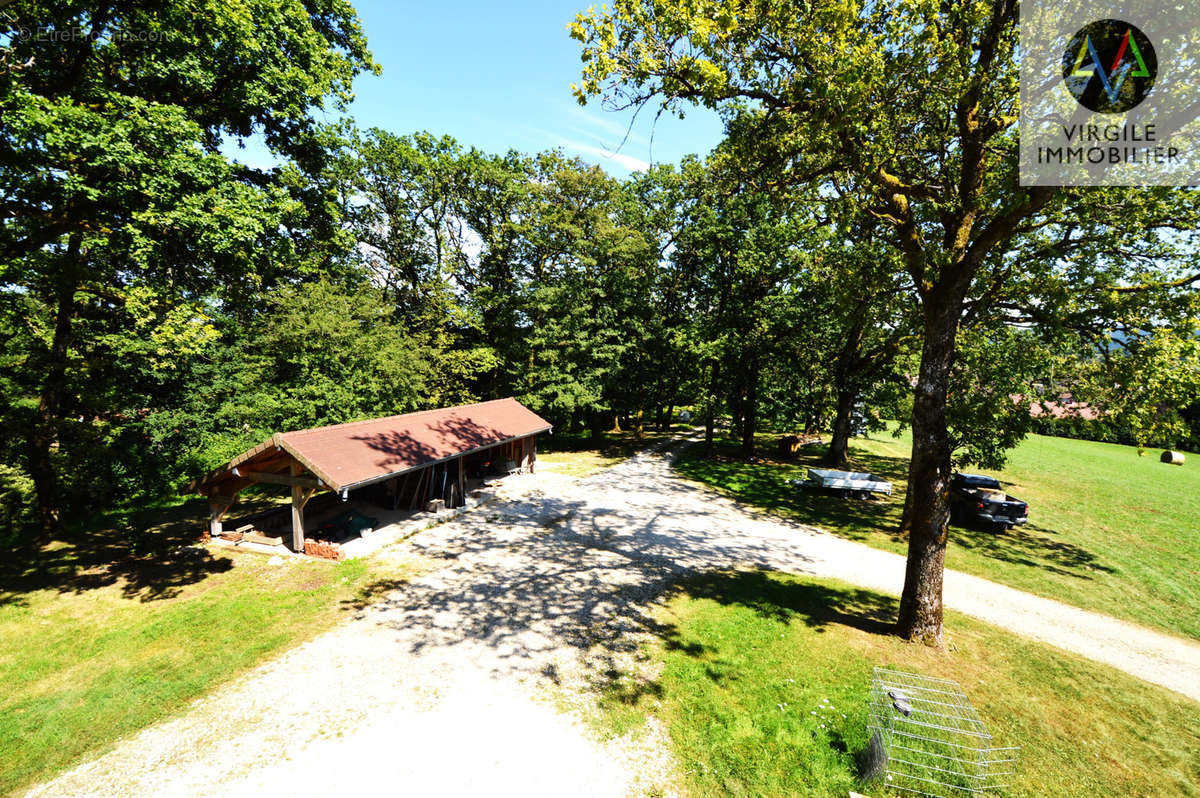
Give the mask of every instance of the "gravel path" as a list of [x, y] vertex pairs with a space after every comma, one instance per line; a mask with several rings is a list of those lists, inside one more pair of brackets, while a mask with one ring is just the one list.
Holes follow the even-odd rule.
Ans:
[[[659, 631], [646, 608], [671, 580], [696, 569], [762, 567], [837, 578], [896, 595], [902, 586], [903, 558], [800, 525], [761, 515], [673, 475], [666, 457], [647, 453], [581, 481], [548, 473], [517, 479], [513, 495], [396, 545], [379, 556], [428, 559], [439, 565], [330, 632], [281, 656], [197, 703], [188, 713], [121, 742], [109, 753], [31, 791], [30, 795], [324, 795], [356, 788], [439, 795], [604, 796], [674, 792], [664, 730], [654, 726], [603, 742], [582, 721], [597, 687], [619, 671], [651, 676], [637, 649], [642, 636]], [[1200, 645], [950, 571], [944, 587], [948, 607], [1105, 663], [1200, 701]]]

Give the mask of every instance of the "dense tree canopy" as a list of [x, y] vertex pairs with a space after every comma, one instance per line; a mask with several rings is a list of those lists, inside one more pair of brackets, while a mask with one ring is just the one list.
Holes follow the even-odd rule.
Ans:
[[1017, 0], [906, 4], [765, 2], [667, 3], [619, 0], [612, 6], [580, 14], [570, 31], [584, 46], [583, 80], [575, 89], [581, 102], [597, 96], [610, 106], [631, 107], [654, 101], [671, 110], [693, 102], [719, 110], [727, 119], [731, 144], [758, 175], [765, 190], [819, 184], [880, 221], [921, 306], [921, 356], [915, 379], [912, 422], [914, 440], [908, 486], [909, 565], [898, 628], [904, 636], [936, 643], [941, 639], [941, 584], [949, 516], [948, 491], [954, 448], [946, 412], [955, 370], [956, 340], [965, 317], [987, 318], [1006, 306], [1036, 309], [1051, 328], [1065, 324], [1072, 307], [1088, 306], [1134, 282], [1180, 287], [1199, 279], [1191, 237], [1177, 234], [1196, 227], [1198, 194], [1168, 190], [1071, 191], [1052, 186], [1021, 187], [1017, 175]]
[[[312, 199], [311, 188], [234, 164], [217, 151], [223, 139], [258, 134], [299, 173], [316, 175], [324, 168], [329, 148], [312, 112], [324, 103], [345, 104], [354, 73], [373, 66], [353, 8], [342, 2], [313, 7], [295, 2], [207, 3], [150, 7], [135, 3], [21, 3], [3, 17], [7, 41], [0, 83], [0, 280], [19, 309], [13, 331], [24, 354], [17, 393], [7, 400], [17, 428], [25, 431], [23, 451], [4, 454], [23, 461], [36, 489], [39, 525], [47, 532], [56, 528], [60, 506], [58, 471], [62, 465], [98, 480], [85, 455], [112, 441], [111, 422], [143, 415], [156, 388], [146, 377], [165, 368], [168, 354], [187, 358], [198, 335], [177, 309], [193, 306], [196, 328], [204, 330], [202, 299], [219, 297], [226, 303], [248, 303], [261, 286], [304, 270], [296, 244], [284, 233], [308, 210], [291, 190]], [[120, 338], [160, 337], [155, 347], [128, 345]]]

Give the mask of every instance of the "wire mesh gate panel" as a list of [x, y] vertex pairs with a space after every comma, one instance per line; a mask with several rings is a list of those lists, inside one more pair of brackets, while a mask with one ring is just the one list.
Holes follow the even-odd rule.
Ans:
[[993, 793], [1003, 786], [1004, 777], [1011, 774], [1019, 748], [994, 746], [992, 736], [965, 694], [956, 682], [876, 667], [874, 671], [869, 699], [868, 731], [874, 746], [877, 742], [882, 748], [887, 786], [899, 790], [939, 798]]

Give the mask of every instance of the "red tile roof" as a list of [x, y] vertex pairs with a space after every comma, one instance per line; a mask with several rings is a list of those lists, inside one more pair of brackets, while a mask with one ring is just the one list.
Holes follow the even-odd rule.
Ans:
[[252, 460], [264, 461], [284, 449], [330, 488], [340, 491], [510, 440], [548, 431], [552, 425], [513, 399], [508, 398], [474, 404], [275, 434], [272, 439], [244, 453], [199, 483], [200, 490], [228, 477], [236, 478], [233, 469]]
[[1064, 394], [1054, 399], [1035, 399], [1031, 400], [1019, 394], [1012, 394], [1011, 399], [1018, 405], [1028, 402], [1030, 415], [1034, 418], [1048, 417], [1057, 420], [1069, 418], [1077, 418], [1085, 420], [1096, 420], [1103, 417], [1104, 413], [1097, 408], [1082, 402], [1078, 402], [1069, 394]]

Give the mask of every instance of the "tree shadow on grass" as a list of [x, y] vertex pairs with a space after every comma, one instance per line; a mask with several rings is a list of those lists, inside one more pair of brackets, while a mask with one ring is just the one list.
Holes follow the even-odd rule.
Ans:
[[[700, 447], [694, 447], [680, 458], [675, 466], [683, 475], [722, 489], [746, 504], [771, 510], [853, 540], [863, 541], [880, 532], [896, 543], [908, 541], [898, 530], [907, 479], [908, 458], [879, 455], [853, 447], [850, 468], [869, 472], [893, 482], [893, 495], [870, 500], [850, 499], [797, 488], [790, 480], [806, 478], [808, 468], [818, 466], [826, 446], [805, 447], [793, 461], [767, 456], [748, 463], [733, 446], [717, 446], [711, 456], [705, 457]], [[1093, 579], [1096, 572], [1115, 573], [1115, 569], [1102, 563], [1091, 551], [1061, 538], [1057, 531], [1035, 525], [1016, 527], [1001, 534], [982, 527], [951, 525], [951, 540], [964, 548], [997, 560], [1078, 579]]]
[[[201, 499], [170, 507], [110, 514], [78, 524], [59, 540], [6, 557], [0, 563], [0, 606], [8, 604], [27, 605], [27, 594], [40, 591], [54, 591], [60, 594], [81, 594], [94, 590], [118, 586], [124, 598], [147, 602], [175, 598], [184, 587], [232, 569], [231, 558], [215, 556], [207, 549], [194, 546], [207, 516], [207, 507]], [[240, 512], [253, 512], [258, 504], [250, 501]]]
[[864, 540], [874, 533], [883, 532], [899, 541], [897, 530], [903, 506], [903, 490], [907, 477], [906, 459], [873, 454], [855, 449], [851, 469], [869, 472], [892, 482], [894, 494], [865, 500], [847, 498], [797, 487], [791, 480], [806, 480], [808, 468], [819, 467], [826, 446], [804, 447], [795, 459], [783, 460], [760, 453], [755, 462], [747, 462], [733, 446], [717, 446], [710, 457], [704, 456], [702, 447], [696, 446], [683, 454], [676, 463], [677, 470], [686, 476], [722, 489], [750, 505], [779, 512], [854, 540]]
[[741, 606], [752, 610], [761, 617], [783, 623], [799, 620], [820, 632], [832, 625], [848, 626], [870, 634], [885, 635], [892, 633], [898, 610], [898, 599], [871, 591], [851, 587], [837, 588], [799, 579], [784, 578], [769, 571], [755, 570], [751, 571], [710, 572], [681, 581], [675, 590], [697, 599], [707, 599], [726, 606]]
[[[672, 595], [712, 601], [723, 606], [747, 608], [762, 618], [783, 624], [800, 622], [820, 633], [834, 626], [849, 627], [873, 635], [892, 635], [898, 608], [898, 599], [870, 591], [851, 587], [834, 587], [767, 570], [707, 571], [679, 580], [667, 592]], [[741, 666], [721, 658], [719, 648], [672, 623], [663, 623], [653, 631], [668, 652], [679, 652], [704, 662], [703, 672], [710, 681], [720, 685], [738, 679]], [[659, 680], [619, 674], [599, 685], [602, 705], [610, 709], [616, 705], [637, 709], [646, 698], [662, 698], [664, 690]]]
[[545, 436], [538, 440], [538, 448], [540, 453], [575, 453], [585, 451], [595, 451], [605, 457], [627, 457], [671, 439], [675, 436], [668, 430], [660, 430], [656, 428], [645, 430], [640, 438], [627, 430], [619, 433], [607, 432], [597, 436], [586, 433], [569, 433], [557, 432], [551, 436]]
[[964, 548], [977, 551], [991, 558], [1079, 579], [1090, 579], [1095, 572], [1116, 573], [1116, 569], [1101, 563], [1096, 556], [1086, 549], [1055, 537], [1058, 532], [1035, 525], [1017, 526], [1001, 533], [980, 527], [955, 525], [950, 535], [956, 543]]
[[376, 602], [381, 600], [393, 592], [403, 589], [410, 581], [406, 578], [382, 578], [371, 582], [361, 587], [355, 597], [341, 601], [341, 607], [343, 611], [360, 612]]

